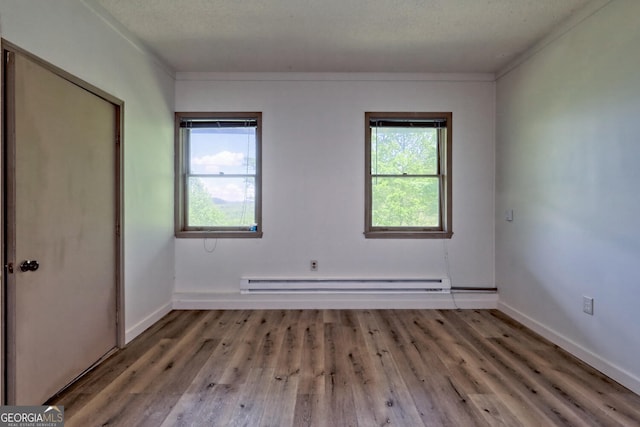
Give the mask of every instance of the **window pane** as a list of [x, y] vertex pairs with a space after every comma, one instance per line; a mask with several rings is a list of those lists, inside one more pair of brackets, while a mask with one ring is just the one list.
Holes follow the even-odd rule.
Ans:
[[226, 178], [222, 177], [200, 178], [189, 177], [188, 223], [189, 227], [221, 226], [226, 227], [249, 227], [255, 223], [255, 177], [239, 178]]
[[256, 129], [252, 127], [239, 127], [235, 128], [209, 128], [185, 129], [186, 132], [190, 132], [190, 156], [189, 161], [191, 174], [255, 174], [256, 168]]
[[377, 174], [400, 175], [404, 174], [423, 175], [437, 174], [438, 154], [438, 130], [433, 128], [371, 127], [371, 174]]
[[405, 177], [389, 178], [373, 177], [372, 182], [372, 226], [377, 227], [440, 227], [439, 216], [439, 178], [413, 178]]

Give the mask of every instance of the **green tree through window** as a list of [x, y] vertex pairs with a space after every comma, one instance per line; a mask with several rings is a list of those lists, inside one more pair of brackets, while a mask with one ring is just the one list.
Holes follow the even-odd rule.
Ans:
[[202, 227], [212, 224], [225, 224], [225, 215], [215, 205], [211, 196], [207, 191], [202, 183], [201, 179], [197, 178], [191, 180], [189, 188], [189, 222], [191, 226]]
[[450, 113], [366, 113], [367, 130], [367, 164], [366, 195], [367, 205], [365, 215], [367, 237], [450, 237]]

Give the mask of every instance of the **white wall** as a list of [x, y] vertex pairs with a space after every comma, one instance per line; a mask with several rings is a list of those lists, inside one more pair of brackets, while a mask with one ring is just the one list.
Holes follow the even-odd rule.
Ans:
[[173, 285], [174, 252], [172, 231], [173, 223], [173, 77], [112, 29], [81, 2], [70, 0], [51, 0], [4, 1], [0, 2], [0, 33], [3, 38], [124, 101], [125, 208], [124, 221], [125, 260], [124, 271], [124, 300], [126, 339], [130, 340], [159, 315], [169, 309]]
[[[522, 64], [497, 80], [496, 279], [500, 292], [501, 308], [636, 391], [640, 393], [640, 288], [638, 264], [640, 257], [640, 119], [640, 24], [640, 1], [620, 0], [612, 2]], [[595, 315], [590, 316], [582, 312], [582, 295], [595, 298]], [[505, 209], [514, 209], [514, 222], [503, 221]]]
[[[176, 243], [176, 293], [238, 293], [241, 276], [338, 277], [418, 277], [447, 275], [443, 240], [405, 239], [364, 239], [364, 111], [453, 111], [453, 239], [446, 242], [449, 252], [453, 286], [494, 286], [494, 198], [494, 85], [492, 76], [480, 75], [430, 76], [418, 75], [316, 74], [222, 74], [178, 73], [176, 85], [176, 111], [263, 111], [263, 239], [220, 239], [216, 242], [199, 239], [178, 239]], [[319, 261], [319, 272], [308, 271], [311, 258]], [[205, 245], [216, 250], [208, 254]]]

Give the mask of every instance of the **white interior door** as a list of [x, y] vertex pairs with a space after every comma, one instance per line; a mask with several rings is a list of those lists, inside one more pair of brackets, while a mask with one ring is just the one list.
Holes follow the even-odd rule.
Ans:
[[117, 106], [71, 82], [20, 53], [11, 52], [7, 57], [7, 108], [10, 112], [7, 121], [7, 233], [6, 256], [9, 267], [6, 272], [8, 321], [7, 371], [8, 401], [14, 404], [41, 404], [117, 346], [117, 217]]

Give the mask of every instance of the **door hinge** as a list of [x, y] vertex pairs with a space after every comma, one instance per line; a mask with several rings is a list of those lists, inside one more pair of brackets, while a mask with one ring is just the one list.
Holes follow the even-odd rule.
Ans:
[[120, 236], [120, 224], [116, 224], [116, 236]]

